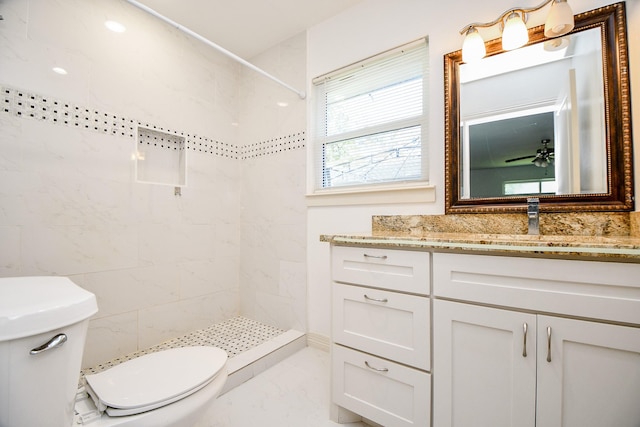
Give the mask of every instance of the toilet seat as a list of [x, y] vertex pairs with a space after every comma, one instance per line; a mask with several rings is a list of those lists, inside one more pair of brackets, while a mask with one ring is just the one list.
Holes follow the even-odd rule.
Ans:
[[99, 411], [114, 417], [132, 415], [148, 411], [173, 403], [194, 393], [209, 384], [225, 366], [227, 359], [227, 353], [220, 348], [199, 346], [170, 349], [148, 354], [128, 361], [102, 372], [85, 376], [87, 390]]

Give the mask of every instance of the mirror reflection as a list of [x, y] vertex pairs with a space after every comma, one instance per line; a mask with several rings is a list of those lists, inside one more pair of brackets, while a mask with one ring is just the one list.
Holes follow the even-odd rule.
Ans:
[[479, 62], [459, 65], [460, 99], [460, 197], [464, 199], [519, 196], [607, 193], [607, 157], [602, 43], [600, 29], [594, 28], [489, 57]]

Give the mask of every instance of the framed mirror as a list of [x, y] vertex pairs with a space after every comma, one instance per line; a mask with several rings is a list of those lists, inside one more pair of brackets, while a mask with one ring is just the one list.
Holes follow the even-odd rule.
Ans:
[[625, 3], [618, 3], [576, 15], [574, 31], [564, 36], [552, 39], [545, 38], [543, 25], [529, 29], [529, 44], [517, 50], [502, 51], [500, 38], [486, 43], [487, 56], [479, 62], [468, 64], [462, 62], [462, 51], [445, 54], [445, 175], [446, 193], [445, 208], [447, 213], [518, 212], [526, 210], [526, 197], [539, 197], [541, 211], [554, 212], [583, 211], [627, 211], [633, 208], [632, 148]]

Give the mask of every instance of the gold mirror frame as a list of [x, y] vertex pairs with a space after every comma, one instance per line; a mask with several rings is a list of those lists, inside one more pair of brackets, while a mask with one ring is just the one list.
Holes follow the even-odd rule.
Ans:
[[[552, 212], [593, 211], [633, 211], [633, 178], [630, 95], [629, 85], [627, 33], [624, 3], [617, 3], [576, 15], [574, 29], [570, 34], [594, 28], [600, 28], [602, 37], [604, 81], [604, 113], [606, 129], [607, 177], [608, 193], [589, 194], [540, 195], [540, 211]], [[459, 66], [462, 62], [462, 52], [460, 50], [444, 55], [445, 116], [445, 213], [481, 213], [520, 212], [526, 210], [526, 196], [517, 196], [464, 199], [460, 197], [460, 103]], [[544, 36], [544, 25], [529, 29], [529, 45], [549, 40]], [[486, 43], [487, 56], [503, 54], [500, 38]]]

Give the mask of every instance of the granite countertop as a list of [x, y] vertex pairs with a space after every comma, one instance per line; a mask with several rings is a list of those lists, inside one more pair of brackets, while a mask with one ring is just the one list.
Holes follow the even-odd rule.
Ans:
[[434, 250], [464, 252], [478, 252], [499, 255], [534, 256], [573, 259], [585, 259], [603, 261], [630, 262], [640, 263], [640, 238], [627, 236], [588, 236], [554, 235], [498, 234], [431, 232], [418, 236], [395, 234], [391, 232], [377, 232], [370, 235], [323, 235], [320, 240], [338, 245], [349, 245], [424, 250]]

